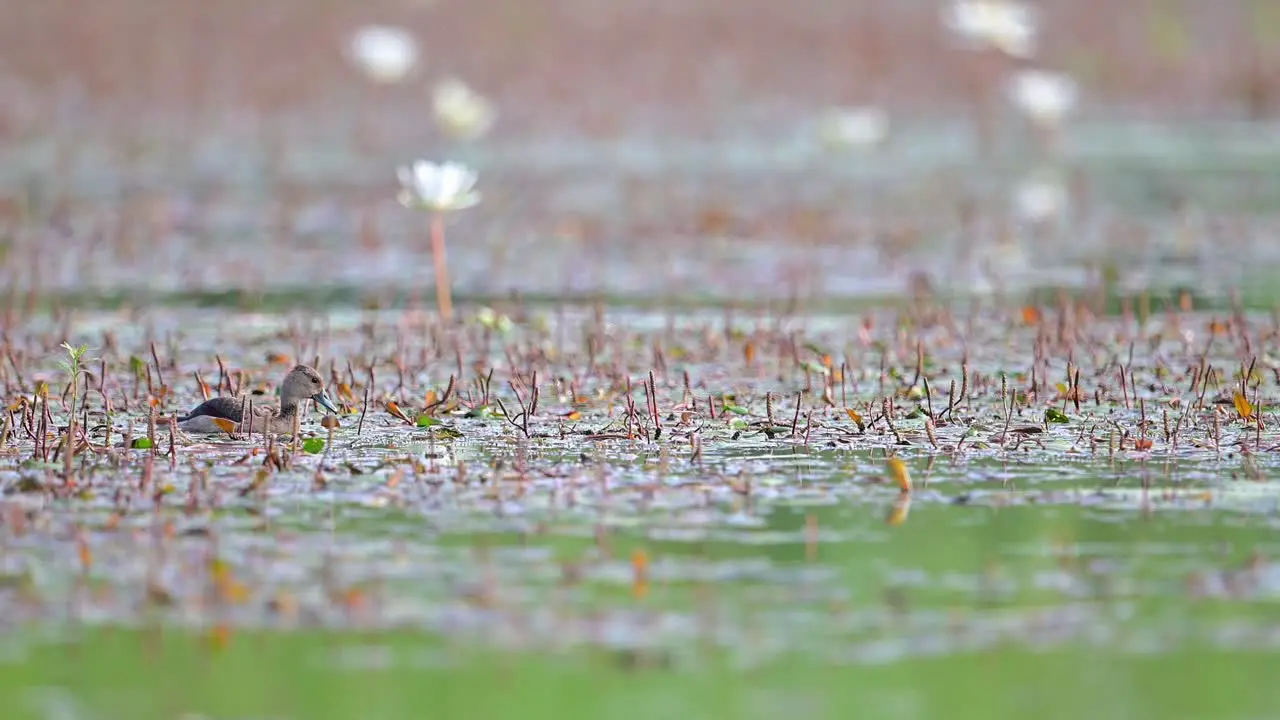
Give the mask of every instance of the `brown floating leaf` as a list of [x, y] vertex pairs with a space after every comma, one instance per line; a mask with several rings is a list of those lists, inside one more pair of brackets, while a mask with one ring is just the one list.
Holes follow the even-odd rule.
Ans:
[[227, 433], [231, 434], [235, 432], [237, 428], [237, 423], [224, 418], [213, 418], [212, 421], [218, 428]]
[[858, 412], [851, 408], [845, 408], [845, 411], [848, 416], [858, 427], [860, 431], [865, 431], [865, 426], [863, 418]]
[[396, 402], [388, 400], [385, 405], [388, 412], [395, 417], [409, 424], [414, 424], [414, 421], [413, 421], [405, 415]]
[[266, 356], [266, 360], [269, 364], [280, 365], [287, 365], [291, 364], [291, 359], [289, 356], [279, 353], [268, 353]]
[[1023, 307], [1021, 310], [1021, 317], [1024, 324], [1029, 325], [1038, 325], [1042, 316], [1040, 311], [1037, 307], [1029, 305]]

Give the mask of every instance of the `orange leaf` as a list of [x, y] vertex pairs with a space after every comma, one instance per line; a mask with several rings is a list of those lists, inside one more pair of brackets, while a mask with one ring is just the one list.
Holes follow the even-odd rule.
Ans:
[[1136, 440], [1134, 445], [1136, 450], [1143, 451], [1150, 450], [1153, 446], [1153, 441], [1148, 438], [1141, 438]]
[[744, 344], [743, 351], [744, 360], [746, 364], [750, 365], [754, 363], [756, 355], [755, 343], [748, 341]]
[[724, 235], [730, 232], [734, 223], [734, 217], [727, 208], [713, 206], [705, 208], [698, 213], [696, 224], [697, 232], [701, 235]]
[[1034, 306], [1028, 305], [1021, 308], [1021, 316], [1025, 325], [1035, 325], [1039, 323], [1042, 316], [1040, 310]]
[[228, 646], [231, 638], [231, 631], [229, 626], [224, 623], [219, 623], [210, 629], [208, 639], [211, 646], [215, 649], [221, 650]]
[[631, 559], [633, 570], [633, 596], [640, 600], [647, 595], [649, 586], [648, 579], [648, 571], [649, 561], [647, 555], [643, 549], [636, 549], [632, 554]]
[[892, 457], [887, 460], [887, 465], [890, 476], [904, 493], [909, 493], [912, 489], [912, 481], [908, 469], [903, 461], [897, 457]]
[[1254, 411], [1252, 404], [1247, 399], [1244, 394], [1237, 391], [1234, 395], [1234, 404], [1241, 418], [1246, 420], [1253, 417]]
[[575, 421], [580, 420], [582, 416], [580, 412], [576, 410], [567, 413], [562, 416], [568, 420]]
[[860, 430], [865, 430], [864, 420], [858, 412], [851, 408], [845, 408], [845, 411], [852, 422], [853, 422], [858, 426]]
[[433, 390], [428, 390], [425, 396], [425, 406], [429, 407], [437, 404], [438, 400], [437, 393]]
[[413, 421], [409, 419], [394, 401], [386, 401], [386, 408], [389, 413], [395, 417], [409, 424], [413, 424]]
[[354, 402], [354, 395], [350, 386], [345, 383], [338, 383], [336, 390], [340, 398], [350, 402]]
[[224, 418], [213, 418], [212, 421], [218, 428], [227, 433], [231, 434], [235, 432], [237, 428], [237, 423]]
[[282, 365], [287, 365], [291, 363], [290, 357], [286, 355], [278, 353], [268, 353], [266, 356], [266, 360], [269, 364]]

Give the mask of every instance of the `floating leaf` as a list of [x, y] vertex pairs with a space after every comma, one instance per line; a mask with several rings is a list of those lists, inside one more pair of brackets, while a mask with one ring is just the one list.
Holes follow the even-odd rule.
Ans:
[[326, 441], [322, 438], [315, 437], [306, 439], [303, 443], [303, 447], [304, 451], [310, 454], [317, 454], [322, 453], [326, 445]]
[[863, 418], [858, 412], [851, 408], [845, 408], [845, 411], [850, 419], [852, 421], [857, 425], [860, 431], [865, 431], [865, 426]]
[[1041, 312], [1037, 307], [1029, 305], [1023, 307], [1021, 310], [1021, 317], [1024, 324], [1029, 325], [1035, 325], [1039, 323], [1041, 319]]
[[149, 438], [134, 438], [132, 445], [132, 449], [151, 449], [153, 446], [153, 441]]
[[1141, 438], [1136, 440], [1134, 444], [1135, 450], [1144, 451], [1150, 450], [1153, 446], [1153, 441], [1148, 438]]
[[422, 414], [424, 415], [419, 416], [416, 422], [416, 427], [424, 428], [442, 424], [441, 420]]
[[445, 425], [438, 425], [430, 429], [432, 436], [438, 439], [455, 439], [464, 437], [464, 434], [456, 429]]
[[146, 373], [146, 363], [139, 356], [131, 356], [129, 360], [130, 368], [136, 379], [142, 379]]
[[1061, 411], [1055, 408], [1047, 408], [1045, 412], [1045, 418], [1046, 422], [1064, 424], [1069, 422], [1069, 419], [1067, 415]]
[[754, 342], [748, 341], [744, 344], [743, 351], [744, 360], [747, 365], [754, 364], [756, 353], [756, 348]]
[[213, 418], [212, 420], [215, 425], [226, 433], [230, 434], [235, 432], [237, 428], [237, 423], [224, 418]]
[[405, 415], [396, 402], [388, 400], [385, 404], [386, 409], [391, 415], [409, 424], [413, 424], [413, 421]]
[[887, 465], [890, 476], [903, 492], [911, 492], [912, 488], [912, 483], [909, 472], [904, 462], [899, 457], [892, 457], [887, 460]]
[[1254, 414], [1254, 408], [1242, 392], [1236, 392], [1233, 397], [1234, 401], [1234, 405], [1241, 418], [1246, 420], [1252, 418]]
[[727, 404], [723, 407], [723, 411], [740, 415], [745, 415], [749, 414], [748, 410], [744, 407], [737, 405]]

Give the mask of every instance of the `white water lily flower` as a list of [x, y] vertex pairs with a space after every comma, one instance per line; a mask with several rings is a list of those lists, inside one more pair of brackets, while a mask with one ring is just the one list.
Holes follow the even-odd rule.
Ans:
[[1029, 69], [1020, 71], [1010, 78], [1007, 85], [1007, 91], [1012, 101], [1031, 119], [1039, 124], [1049, 126], [1058, 125], [1076, 106], [1079, 94], [1078, 85], [1074, 79], [1064, 74], [1043, 70]]
[[889, 120], [885, 111], [877, 107], [840, 107], [830, 109], [820, 118], [818, 130], [822, 141], [829, 148], [862, 148], [874, 146], [883, 142], [887, 136], [889, 127]]
[[992, 46], [1013, 57], [1026, 58], [1032, 56], [1036, 51], [1037, 17], [1033, 9], [1023, 4], [1009, 0], [955, 0], [944, 12], [943, 21], [951, 32], [969, 42]]
[[1035, 223], [1046, 222], [1060, 217], [1065, 213], [1070, 201], [1068, 190], [1060, 178], [1048, 173], [1039, 173], [1024, 179], [1014, 190], [1013, 202], [1016, 215], [1022, 220]]
[[477, 181], [477, 173], [462, 164], [453, 162], [435, 163], [419, 159], [411, 165], [398, 168], [397, 174], [402, 187], [397, 199], [407, 207], [424, 209], [439, 213], [469, 208], [479, 203], [481, 195], [474, 187]]
[[408, 31], [400, 27], [384, 25], [369, 25], [360, 28], [352, 35], [347, 48], [349, 58], [372, 80], [379, 83], [394, 83], [404, 79], [417, 63], [419, 54], [418, 43]]
[[432, 93], [433, 110], [438, 126], [449, 136], [457, 139], [468, 140], [483, 136], [492, 126], [496, 118], [496, 112], [493, 103], [457, 78], [447, 78], [436, 85]]

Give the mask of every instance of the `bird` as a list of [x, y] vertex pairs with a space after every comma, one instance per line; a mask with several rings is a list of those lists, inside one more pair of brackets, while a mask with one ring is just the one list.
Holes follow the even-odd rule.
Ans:
[[242, 397], [217, 397], [204, 401], [185, 415], [177, 418], [177, 427], [185, 432], [200, 434], [235, 432], [253, 430], [269, 433], [281, 433], [292, 432], [300, 404], [309, 399], [330, 412], [337, 414], [338, 410], [329, 397], [319, 374], [315, 369], [305, 365], [297, 365], [287, 373], [280, 387], [280, 402], [278, 408], [265, 403], [262, 407], [251, 407], [252, 418], [245, 419], [246, 399]]

